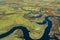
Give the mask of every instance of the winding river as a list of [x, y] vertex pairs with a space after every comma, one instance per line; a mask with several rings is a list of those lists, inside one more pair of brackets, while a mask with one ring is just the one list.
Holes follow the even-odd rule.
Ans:
[[[24, 36], [25, 40], [32, 40], [29, 35], [29, 33], [28, 29], [22, 26], [15, 26], [17, 27], [13, 27], [12, 29], [5, 33], [1, 34], [0, 35], [0, 39], [6, 37], [14, 32], [15, 30], [20, 29], [23, 31]], [[51, 22], [48, 18], [51, 16], [48, 16], [44, 18], [46, 19], [41, 23], [37, 23], [40, 24], [46, 24], [44, 23], [48, 22], [48, 25], [46, 29], [45, 28], [45, 33], [44, 33], [42, 38], [38, 39], [39, 40], [49, 40], [50, 39], [49, 35], [48, 35], [52, 26], [52, 20]], [[56, 36], [55, 39], [57, 40]]]

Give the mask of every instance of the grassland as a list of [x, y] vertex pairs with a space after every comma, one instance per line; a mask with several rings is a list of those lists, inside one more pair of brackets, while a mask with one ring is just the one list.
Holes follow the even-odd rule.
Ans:
[[[30, 0], [28, 1], [28, 0], [23, 1], [23, 0], [17, 0], [15, 1], [15, 0], [0, 0], [1, 2], [4, 2], [0, 4], [0, 32], [2, 34], [2, 33], [6, 32], [11, 29], [13, 27], [17, 25], [18, 26], [19, 25], [25, 26], [26, 28], [28, 28], [29, 31], [30, 31], [30, 37], [34, 39], [38, 39], [38, 38], [41, 38], [44, 33], [44, 31], [47, 25], [47, 23], [45, 25], [40, 25], [36, 23], [36, 21], [32, 22], [24, 17], [23, 17], [25, 13], [26, 14], [28, 11], [25, 11], [25, 10], [39, 10], [41, 7], [46, 7], [47, 6], [47, 7], [50, 7], [53, 8], [55, 10], [60, 7], [59, 4], [56, 4], [56, 5], [53, 3], [52, 2], [57, 2], [55, 0], [51, 0], [51, 1], [45, 1], [45, 0], [42, 1], [41, 0], [38, 0], [38, 1], [34, 0], [34, 2], [33, 1], [30, 1]], [[14, 35], [14, 33], [8, 36], [8, 37], [5, 37], [6, 38], [0, 39], [0, 40], [20, 40], [20, 38], [17, 38], [15, 37], [16, 35]], [[44, 15], [43, 19], [41, 18], [43, 22], [43, 20], [46, 15], [46, 14]], [[54, 4], [55, 6], [53, 6]], [[57, 6], [57, 8], [55, 6]], [[41, 20], [39, 20], [40, 22]], [[37, 33], [37, 31], [39, 32]], [[22, 10], [25, 9], [25, 10]], [[24, 8], [22, 9], [22, 8]], [[27, 24], [27, 23], [29, 23]], [[8, 28], [6, 29], [6, 28]], [[32, 30], [34, 30], [32, 31]], [[40, 30], [42, 30], [40, 31]], [[56, 8], [56, 9], [55, 9]], [[45, 27], [44, 27], [45, 26]], [[38, 35], [37, 34], [38, 34]], [[37, 36], [36, 35], [37, 35]], [[22, 39], [21, 40], [22, 40]]]

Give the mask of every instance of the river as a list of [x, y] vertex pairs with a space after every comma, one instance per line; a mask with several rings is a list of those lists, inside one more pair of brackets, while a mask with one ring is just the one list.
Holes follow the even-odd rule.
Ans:
[[[32, 40], [29, 35], [29, 32], [27, 28], [22, 26], [15, 26], [17, 27], [13, 27], [12, 29], [5, 33], [1, 34], [0, 35], [0, 39], [6, 37], [14, 32], [15, 30], [20, 29], [24, 32], [23, 33], [25, 40]], [[49, 40], [50, 38], [49, 34], [50, 32], [51, 26], [52, 28], [52, 20], [51, 22], [48, 18], [51, 16], [47, 16], [46, 18], [45, 16], [45, 20], [41, 23], [37, 23], [40, 24], [46, 24], [44, 23], [48, 22], [48, 24], [47, 28], [46, 28], [44, 33], [42, 37], [43, 38], [37, 39], [40, 40]], [[56, 36], [55, 39], [57, 40]]]

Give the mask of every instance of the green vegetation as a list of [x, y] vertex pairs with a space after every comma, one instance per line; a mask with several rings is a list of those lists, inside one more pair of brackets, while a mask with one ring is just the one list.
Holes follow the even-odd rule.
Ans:
[[[5, 0], [5, 1], [4, 0], [0, 0], [2, 2], [3, 1], [4, 2], [4, 4], [0, 4], [0, 28], [1, 30], [0, 30], [0, 33], [3, 33], [6, 32], [11, 29], [9, 29], [17, 25], [18, 26], [19, 25], [25, 26], [30, 32], [29, 34], [30, 34], [30, 36], [32, 39], [38, 39], [38, 38], [41, 38], [43, 36], [45, 29], [47, 27], [48, 24], [47, 23], [43, 25], [40, 25], [36, 23], [36, 21], [41, 21], [42, 22], [43, 21], [45, 16], [48, 16], [46, 14], [41, 18], [41, 20], [39, 19], [39, 20], [33, 20], [32, 23], [31, 20], [30, 20], [24, 17], [24, 15], [29, 12], [29, 10], [40, 10], [40, 8], [43, 6], [44, 7], [48, 6], [48, 7], [52, 7], [54, 9], [55, 9], [54, 6], [53, 6], [54, 4], [51, 5], [51, 1], [49, 1], [49, 3], [45, 1], [41, 1], [41, 0], [40, 1], [37, 1], [36, 0], [34, 1], [35, 3], [33, 3], [33, 1], [28, 2], [28, 0], [22, 1], [22, 0], [17, 0], [15, 1], [15, 0]], [[16, 36], [14, 33], [8, 36], [8, 37], [5, 37], [6, 38], [0, 39], [0, 40], [20, 40], [20, 38], [17, 38], [15, 36]], [[4, 28], [7, 28], [7, 30], [3, 30]], [[23, 40], [21, 39], [21, 40]], [[54, 1], [54, 0], [53, 1]], [[53, 6], [53, 7], [52, 6]], [[59, 7], [59, 6], [58, 6]], [[38, 32], [37, 32], [38, 31]], [[37, 35], [37, 36], [36, 36]]]

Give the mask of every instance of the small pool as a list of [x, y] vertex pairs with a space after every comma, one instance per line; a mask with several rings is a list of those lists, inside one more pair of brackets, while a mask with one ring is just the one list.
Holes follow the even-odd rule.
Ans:
[[55, 10], [58, 12], [60, 12], [60, 9]]

